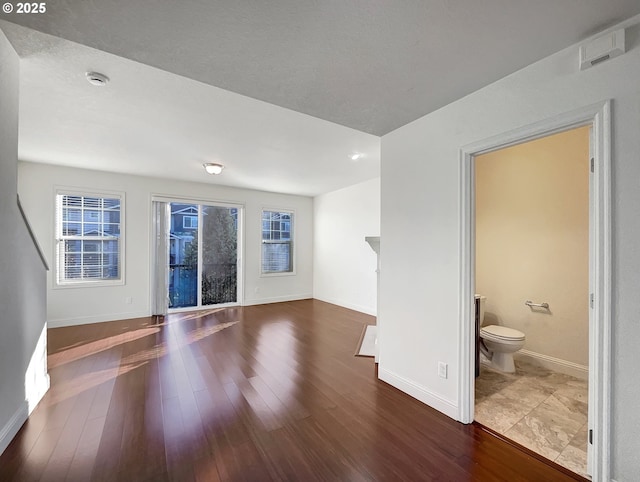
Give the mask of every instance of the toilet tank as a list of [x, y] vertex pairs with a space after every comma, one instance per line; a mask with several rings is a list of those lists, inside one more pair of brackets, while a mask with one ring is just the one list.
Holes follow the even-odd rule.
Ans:
[[475, 294], [476, 311], [479, 313], [479, 325], [482, 326], [484, 319], [485, 311], [486, 297], [478, 294]]

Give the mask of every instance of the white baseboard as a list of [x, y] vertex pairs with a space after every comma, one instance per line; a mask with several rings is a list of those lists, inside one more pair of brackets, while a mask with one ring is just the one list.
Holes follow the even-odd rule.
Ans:
[[274, 303], [291, 301], [295, 301], [314, 298], [312, 294], [302, 294], [298, 295], [289, 295], [276, 297], [245, 300], [242, 306], [250, 306], [257, 305]]
[[[48, 327], [53, 328], [83, 325], [88, 324], [122, 320], [126, 319], [141, 318], [151, 316], [150, 312], [144, 311], [138, 311], [136, 312], [128, 312], [107, 314], [81, 317], [64, 319], [56, 319], [48, 321]], [[310, 294], [289, 295], [276, 297], [245, 300], [242, 306], [247, 306], [299, 300], [308, 299], [312, 299], [314, 295]]]
[[0, 431], [0, 455], [4, 452], [10, 443], [16, 435], [22, 426], [26, 421], [28, 417], [28, 406], [26, 401], [21, 404], [13, 415]]
[[379, 366], [378, 371], [378, 375], [379, 379], [386, 382], [431, 407], [456, 420], [459, 418], [459, 410], [455, 403], [445, 399], [439, 395], [416, 383]]
[[514, 354], [514, 359], [521, 359], [538, 365], [553, 371], [566, 374], [580, 379], [587, 380], [588, 378], [588, 366], [582, 365], [557, 358], [523, 349], [522, 349]]
[[369, 307], [352, 303], [347, 302], [340, 300], [314, 295], [313, 298], [318, 300], [339, 306], [373, 316], [376, 316], [376, 311], [375, 307]]
[[52, 328], [83, 325], [88, 324], [129, 319], [146, 317], [150, 316], [150, 312], [146, 311], [137, 311], [133, 312], [126, 312], [97, 315], [63, 319], [48, 320], [48, 327]]

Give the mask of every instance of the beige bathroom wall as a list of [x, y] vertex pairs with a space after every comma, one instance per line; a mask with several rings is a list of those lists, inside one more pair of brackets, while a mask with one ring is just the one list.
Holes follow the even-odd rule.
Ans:
[[[476, 161], [476, 292], [487, 296], [485, 324], [499, 324], [517, 329], [526, 334], [525, 351], [588, 367], [588, 262], [589, 130], [587, 126], [479, 156]], [[531, 309], [524, 304], [527, 299], [537, 303], [549, 302], [550, 311]]]

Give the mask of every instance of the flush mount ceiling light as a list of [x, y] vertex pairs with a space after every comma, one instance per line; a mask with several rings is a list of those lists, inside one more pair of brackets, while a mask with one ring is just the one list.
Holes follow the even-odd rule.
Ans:
[[109, 81], [109, 79], [106, 75], [96, 72], [86, 72], [86, 77], [89, 83], [96, 86], [102, 86], [106, 85]]
[[363, 158], [364, 156], [364, 154], [358, 152], [354, 152], [354, 153], [349, 155], [349, 159], [353, 161], [357, 161]]
[[203, 165], [207, 173], [210, 174], [217, 175], [221, 173], [224, 168], [225, 167], [221, 164], [215, 163], [204, 163]]

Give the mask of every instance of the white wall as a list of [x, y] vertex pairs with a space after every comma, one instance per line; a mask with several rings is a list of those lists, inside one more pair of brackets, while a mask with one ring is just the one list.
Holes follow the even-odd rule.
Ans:
[[377, 263], [376, 254], [364, 240], [365, 236], [378, 236], [380, 228], [380, 178], [353, 185], [353, 186], [314, 197], [314, 298], [366, 313], [375, 315], [377, 310], [377, 277], [376, 272]]
[[[574, 46], [530, 66], [420, 119], [384, 136], [382, 142], [381, 276], [379, 315], [382, 321], [379, 376], [453, 417], [458, 416], [457, 391], [460, 369], [458, 365], [458, 340], [461, 301], [460, 258], [460, 150], [463, 146], [607, 99], [613, 99], [612, 117], [613, 229], [613, 312], [612, 449], [613, 477], [619, 481], [636, 479], [640, 465], [640, 441], [635, 430], [640, 424], [640, 386], [637, 375], [640, 340], [640, 244], [640, 70], [640, 28], [636, 26], [627, 31], [627, 53], [583, 72], [578, 71], [578, 47]], [[449, 364], [449, 379], [438, 378], [437, 364], [440, 360]]]
[[[0, 243], [0, 454], [6, 447], [26, 419], [28, 413], [38, 402], [48, 387], [48, 378], [46, 372], [46, 348], [42, 337], [45, 330], [45, 270], [18, 210], [16, 201], [17, 179], [19, 58], [4, 35], [0, 30], [0, 143]], [[45, 385], [34, 386], [32, 382], [37, 380]]]
[[[48, 318], [50, 327], [146, 316], [150, 315], [150, 272], [151, 194], [243, 203], [245, 207], [245, 234], [244, 267], [245, 283], [244, 304], [256, 304], [312, 297], [313, 215], [312, 198], [277, 194], [205, 184], [109, 173], [25, 162], [19, 162], [19, 195], [52, 268], [48, 278]], [[54, 200], [56, 186], [74, 187], [86, 190], [107, 190], [124, 192], [126, 197], [125, 228], [125, 284], [120, 286], [72, 288], [55, 288]], [[263, 207], [291, 209], [295, 211], [294, 229], [295, 275], [260, 277], [261, 236], [261, 211]], [[132, 298], [132, 304], [125, 303], [126, 298]], [[203, 172], [203, 180], [208, 175]]]

